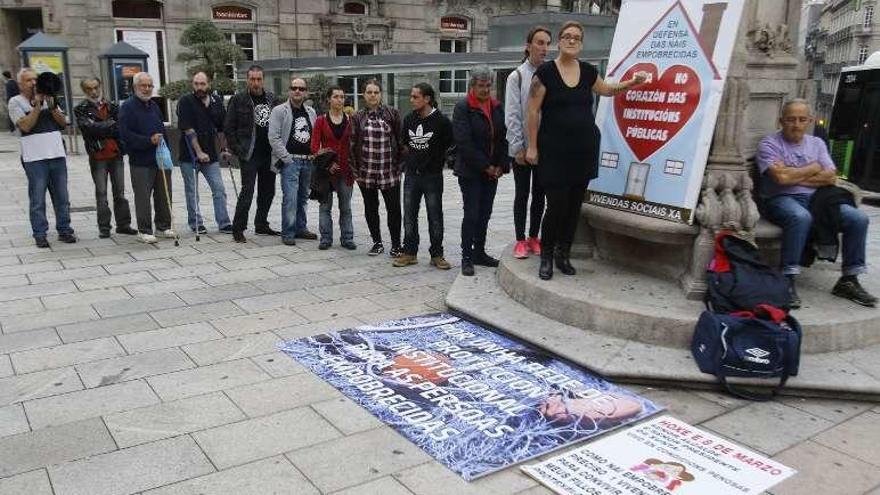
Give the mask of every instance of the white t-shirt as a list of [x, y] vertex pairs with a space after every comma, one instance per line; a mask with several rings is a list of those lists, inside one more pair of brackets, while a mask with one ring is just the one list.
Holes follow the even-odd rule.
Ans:
[[[24, 163], [56, 158], [65, 157], [66, 152], [60, 127], [48, 112], [48, 105], [43, 101], [43, 112], [38, 119], [37, 124], [27, 133], [16, 127], [17, 133], [20, 137], [21, 156]], [[8, 110], [10, 119], [17, 125], [18, 121], [26, 116], [34, 109], [28, 99], [22, 95], [17, 95], [8, 101]]]

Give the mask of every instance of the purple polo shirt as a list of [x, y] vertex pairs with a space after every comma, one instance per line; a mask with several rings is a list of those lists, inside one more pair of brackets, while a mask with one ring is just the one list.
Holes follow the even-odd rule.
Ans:
[[820, 138], [810, 135], [805, 135], [800, 143], [792, 143], [784, 140], [781, 130], [762, 139], [757, 148], [756, 161], [761, 174], [761, 196], [770, 197], [782, 194], [806, 194], [811, 195], [817, 188], [797, 185], [789, 186], [781, 186], [765, 173], [774, 162], [782, 162], [787, 166], [802, 167], [816, 161], [826, 170], [837, 170], [824, 143]]

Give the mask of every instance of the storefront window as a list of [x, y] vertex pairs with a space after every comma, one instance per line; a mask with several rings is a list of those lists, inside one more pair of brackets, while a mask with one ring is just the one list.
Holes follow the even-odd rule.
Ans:
[[[245, 56], [245, 60], [250, 61], [255, 60], [255, 38], [254, 33], [246, 32], [229, 32], [224, 33], [227, 39], [241, 48]], [[227, 78], [236, 79], [236, 75], [232, 64], [227, 64]]]
[[[381, 80], [381, 76], [374, 74], [368, 75], [360, 75], [337, 77], [337, 83], [343, 90], [345, 94], [345, 105], [357, 109], [363, 106], [363, 99], [362, 95], [364, 86], [367, 80], [375, 78]], [[374, 44], [368, 43], [344, 43], [337, 43], [335, 52], [337, 57], [341, 57], [345, 56], [352, 57], [372, 55], [376, 55], [376, 49]]]
[[347, 14], [356, 15], [367, 15], [368, 11], [367, 7], [364, 3], [358, 2], [346, 2], [343, 6], [343, 13]]
[[[440, 71], [439, 80], [439, 89], [440, 93], [455, 94], [463, 94], [467, 92], [468, 75], [469, 71], [465, 70], [449, 70], [447, 71]], [[440, 39], [440, 53], [467, 53], [469, 49], [468, 39]]]
[[143, 0], [114, 0], [112, 3], [112, 16], [115, 18], [155, 19], [162, 19], [162, 5], [159, 1]]

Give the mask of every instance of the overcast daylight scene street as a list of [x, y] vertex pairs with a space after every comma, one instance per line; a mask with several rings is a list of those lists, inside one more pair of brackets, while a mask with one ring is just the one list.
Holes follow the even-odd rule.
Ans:
[[880, 87], [879, 0], [0, 0], [0, 495], [880, 495]]

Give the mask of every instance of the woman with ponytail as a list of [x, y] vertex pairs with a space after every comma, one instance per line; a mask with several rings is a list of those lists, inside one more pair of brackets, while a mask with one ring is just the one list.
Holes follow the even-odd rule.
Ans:
[[[513, 169], [515, 185], [514, 212], [514, 221], [516, 241], [514, 248], [514, 256], [521, 259], [526, 258], [531, 254], [541, 255], [541, 245], [538, 237], [545, 205], [544, 191], [535, 173], [537, 168], [525, 162], [526, 151], [529, 146], [526, 125], [528, 97], [533, 75], [537, 69], [544, 61], [552, 40], [551, 32], [543, 26], [536, 26], [529, 31], [526, 40], [525, 56], [521, 65], [511, 72], [507, 79], [505, 105], [505, 121], [507, 128], [508, 154], [513, 160]], [[530, 217], [528, 239], [525, 234], [527, 209]], [[530, 191], [532, 196], [530, 209], [528, 207]]]

